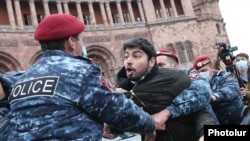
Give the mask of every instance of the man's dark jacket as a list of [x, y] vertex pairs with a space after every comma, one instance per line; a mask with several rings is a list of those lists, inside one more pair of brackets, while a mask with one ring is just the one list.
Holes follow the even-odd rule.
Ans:
[[[132, 100], [133, 100], [140, 106], [144, 108], [144, 110], [151, 114], [159, 112], [164, 109], [165, 109], [167, 105], [171, 104], [173, 99], [181, 92], [185, 89], [189, 87], [191, 81], [187, 75], [183, 72], [179, 70], [167, 68], [162, 69], [158, 69], [156, 65], [150, 73], [146, 75], [144, 79], [140, 81], [135, 85], [131, 83], [131, 81], [127, 78], [124, 66], [118, 73], [117, 80], [118, 87], [120, 87], [131, 92], [130, 92], [126, 94], [130, 99], [132, 95], [131, 91], [132, 92], [137, 96], [133, 96]], [[143, 101], [144, 105], [140, 102], [141, 101]]]

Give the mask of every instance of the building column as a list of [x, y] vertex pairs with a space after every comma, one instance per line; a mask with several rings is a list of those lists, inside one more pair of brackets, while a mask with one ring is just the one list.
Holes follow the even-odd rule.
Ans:
[[113, 21], [110, 7], [109, 0], [107, 0], [105, 3], [105, 5], [108, 17], [110, 26], [113, 27]]
[[16, 12], [17, 20], [17, 24], [20, 30], [21, 29], [22, 30], [24, 28], [22, 15], [20, 5], [20, 1], [18, 0], [14, 0], [15, 12]]
[[62, 5], [60, 4], [63, 3], [59, 0], [56, 1], [56, 2], [58, 13], [61, 14], [63, 13], [62, 9]]
[[131, 0], [127, 0], [127, 5], [129, 12], [129, 13], [131, 20], [132, 24], [136, 24], [135, 21], [135, 19], [133, 11], [131, 4]]
[[105, 27], [107, 27], [108, 26], [106, 13], [104, 7], [104, 2], [102, 1], [100, 1], [99, 4], [101, 11], [101, 13]]
[[11, 0], [6, 0], [6, 4], [9, 20], [9, 22], [12, 30], [15, 30], [16, 28], [15, 20], [13, 11], [12, 2]]
[[116, 5], [118, 10], [119, 18], [119, 22], [122, 24], [120, 25], [124, 25], [124, 20], [122, 11], [120, 1], [121, 3], [121, 0], [117, 0], [116, 3]]
[[69, 14], [70, 14], [68, 5], [68, 1], [63, 1], [64, 13]]
[[160, 0], [161, 11], [161, 15], [164, 16], [161, 18], [166, 19], [167, 19], [167, 17], [165, 5], [163, 0]]
[[50, 12], [48, 2], [50, 0], [43, 0], [43, 4], [45, 15], [45, 16], [49, 16], [50, 14]]
[[95, 16], [93, 7], [92, 3], [93, 5], [93, 2], [88, 2], [88, 6], [90, 14], [90, 21], [93, 28], [95, 28], [96, 24]]
[[191, 1], [183, 0], [181, 0], [181, 3], [184, 13], [185, 16], [195, 16], [195, 15]]
[[32, 0], [29, 0], [29, 4], [31, 13], [31, 16], [32, 24], [35, 28], [38, 24], [37, 16], [36, 12], [35, 3], [34, 2], [36, 1]]
[[170, 0], [171, 6], [173, 10], [174, 14], [174, 16], [175, 18], [179, 16], [178, 15], [176, 9], [174, 0]]
[[141, 0], [138, 0], [137, 3], [139, 10], [140, 16], [143, 23], [145, 23], [145, 18], [142, 6]]
[[82, 22], [84, 22], [83, 17], [81, 6], [81, 2], [80, 1], [76, 1], [76, 5], [78, 17]]

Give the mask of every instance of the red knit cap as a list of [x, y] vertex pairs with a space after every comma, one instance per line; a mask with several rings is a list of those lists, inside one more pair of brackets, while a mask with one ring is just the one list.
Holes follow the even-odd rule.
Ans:
[[69, 37], [75, 35], [76, 35], [84, 31], [85, 27], [84, 23], [78, 19], [74, 16], [69, 14], [53, 14], [44, 18], [38, 25], [34, 33], [34, 38], [39, 41], [48, 41], [60, 39]]
[[209, 56], [205, 55], [201, 56], [200, 56], [196, 58], [193, 64], [193, 68], [197, 69], [198, 70], [211, 62], [211, 60]]
[[163, 49], [158, 51], [157, 52], [157, 56], [163, 55], [168, 56], [174, 58], [177, 62], [178, 64], [179, 62], [177, 55], [173, 52], [168, 50]]

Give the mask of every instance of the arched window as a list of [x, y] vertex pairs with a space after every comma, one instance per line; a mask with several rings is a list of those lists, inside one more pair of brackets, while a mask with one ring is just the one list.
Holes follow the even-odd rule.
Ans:
[[217, 23], [216, 25], [217, 33], [220, 35], [221, 34], [220, 25]]
[[189, 63], [190, 62], [194, 60], [194, 56], [192, 48], [192, 42], [188, 40], [189, 41], [185, 41], [185, 46], [188, 59]]
[[186, 63], [187, 61], [185, 57], [184, 48], [181, 42], [177, 42], [176, 45], [176, 50], [179, 57], [180, 63]]

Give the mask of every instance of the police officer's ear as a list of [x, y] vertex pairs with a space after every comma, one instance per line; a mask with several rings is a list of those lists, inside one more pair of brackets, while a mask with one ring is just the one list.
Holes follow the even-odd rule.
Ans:
[[173, 63], [173, 68], [178, 68], [179, 66], [179, 64], [177, 63]]
[[77, 42], [75, 41], [76, 39], [72, 36], [71, 36], [67, 38], [64, 45], [65, 47], [65, 52], [67, 52], [67, 53], [72, 55], [75, 56], [75, 54], [76, 56], [75, 51], [77, 47]]
[[75, 50], [76, 46], [77, 48], [77, 43], [76, 39], [72, 36], [68, 37], [68, 38], [66, 42], [67, 44], [67, 48], [70, 50]]
[[0, 100], [3, 100], [5, 97], [5, 92], [1, 83], [0, 81]]

